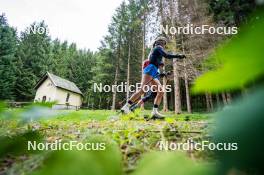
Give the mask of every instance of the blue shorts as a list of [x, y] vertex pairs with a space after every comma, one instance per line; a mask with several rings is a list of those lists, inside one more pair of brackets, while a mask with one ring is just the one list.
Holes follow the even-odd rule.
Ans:
[[157, 78], [158, 74], [158, 69], [155, 65], [151, 64], [149, 64], [145, 69], [144, 67], [143, 74], [147, 74], [153, 77], [153, 78]]

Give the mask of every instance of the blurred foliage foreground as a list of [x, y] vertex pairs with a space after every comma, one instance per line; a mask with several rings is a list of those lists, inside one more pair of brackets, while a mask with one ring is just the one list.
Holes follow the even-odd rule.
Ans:
[[[2, 174], [91, 174], [97, 175], [140, 174], [156, 174], [163, 171], [169, 171], [165, 174], [175, 173], [175, 169], [180, 172], [190, 171], [189, 175], [197, 171], [201, 173], [209, 168], [201, 163], [195, 163], [192, 159], [197, 161], [204, 160], [210, 160], [214, 156], [208, 151], [172, 151], [174, 152], [159, 151], [159, 147], [157, 143], [162, 140], [174, 142], [184, 142], [191, 137], [197, 141], [207, 138], [210, 126], [212, 116], [208, 115], [192, 114], [182, 114], [176, 118], [172, 115], [164, 121], [144, 121], [144, 112], [137, 111], [133, 114], [118, 118], [113, 111], [91, 111], [87, 110], [75, 111], [54, 111], [49, 108], [38, 105], [34, 105], [21, 109], [7, 109], [2, 105], [0, 134], [0, 169]], [[88, 151], [84, 150], [60, 151], [27, 151], [27, 141], [47, 142], [51, 143], [57, 140], [63, 140], [63, 142], [77, 141], [84, 143], [97, 143], [102, 142], [106, 143], [106, 150], [102, 150]]]
[[[112, 116], [109, 111], [88, 111], [68, 113], [51, 111], [47, 108], [32, 106], [27, 109], [15, 110], [7, 109], [1, 103], [0, 112], [1, 116], [0, 125], [0, 143], [1, 174], [67, 174], [115, 175], [124, 174], [156, 175], [165, 174], [182, 174], [186, 175], [213, 174], [263, 174], [263, 160], [264, 154], [263, 149], [264, 143], [261, 139], [264, 133], [264, 105], [263, 101], [264, 97], [263, 79], [264, 71], [264, 41], [262, 35], [264, 30], [263, 13], [257, 15], [251, 23], [241, 29], [240, 34], [227, 43], [221, 46], [211, 58], [220, 61], [223, 66], [216, 70], [209, 72], [198, 78], [193, 89], [194, 92], [215, 92], [243, 88], [247, 86], [250, 90], [246, 95], [221, 111], [213, 115], [214, 120], [210, 120], [206, 117], [194, 115], [189, 115], [184, 117], [174, 116], [168, 118], [164, 121], [145, 121], [139, 112], [132, 115], [119, 118]], [[238, 143], [238, 151], [217, 151], [213, 152], [207, 151], [200, 152], [194, 151], [158, 151], [156, 143], [162, 140], [167, 140], [175, 142], [182, 142], [191, 137], [197, 142], [208, 138], [217, 143]], [[106, 143], [107, 149], [103, 151], [27, 151], [25, 142], [31, 140], [51, 142], [62, 138], [66, 142], [70, 140], [76, 140], [82, 142], [95, 142], [102, 141]]]

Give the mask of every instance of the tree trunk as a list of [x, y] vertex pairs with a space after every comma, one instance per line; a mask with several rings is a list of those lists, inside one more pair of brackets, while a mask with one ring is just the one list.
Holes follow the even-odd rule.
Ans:
[[107, 100], [107, 109], [111, 109], [111, 105], [110, 104], [111, 100]]
[[[111, 109], [114, 110], [115, 110], [116, 99], [117, 91], [116, 93], [116, 89], [115, 87], [113, 91], [112, 101], [112, 105]], [[117, 65], [115, 74], [114, 83], [114, 84], [116, 88], [118, 76], [119, 74], [119, 69]]]
[[116, 93], [116, 88], [119, 76], [120, 70], [119, 71], [121, 53], [121, 43], [120, 45], [121, 41], [121, 36], [119, 36], [118, 51], [118, 56], [117, 61], [115, 74], [114, 81], [114, 86], [115, 84], [114, 88], [115, 87], [113, 91], [112, 101], [112, 105], [111, 109], [114, 110], [115, 110], [116, 101], [117, 91]]
[[185, 61], [184, 59], [184, 80], [185, 84], [186, 96], [187, 110], [188, 113], [191, 113], [191, 104], [189, 91], [189, 87], [188, 80], [187, 71]]
[[[188, 77], [186, 65], [186, 61], [184, 59], [184, 80], [185, 86], [186, 96], [187, 112], [190, 113], [191, 113], [191, 103], [189, 90]], [[183, 54], [185, 54], [185, 49], [183, 39], [182, 37], [182, 44]]]
[[212, 94], [210, 93], [208, 94], [210, 106], [210, 111], [213, 111], [214, 110], [213, 103]]
[[174, 86], [175, 102], [174, 100], [175, 106], [175, 112], [176, 114], [180, 114], [181, 112], [181, 104], [180, 89], [180, 84], [179, 80], [178, 67], [176, 59], [174, 59], [173, 62], [174, 79]]
[[87, 108], [89, 108], [90, 104], [90, 93], [89, 93], [87, 101]]
[[[171, 109], [175, 108], [174, 107], [174, 97], [173, 92], [169, 93], [171, 94], [170, 97], [170, 105], [173, 107]], [[169, 107], [169, 106], [168, 105], [168, 107]]]
[[[163, 95], [163, 110], [164, 112], [168, 112], [168, 100], [166, 90]], [[163, 83], [164, 87], [166, 87], [166, 79], [164, 76]]]
[[127, 89], [126, 98], [128, 101], [130, 93], [129, 91], [130, 79], [130, 63], [131, 51], [130, 44], [129, 42], [128, 55], [127, 70]]
[[231, 104], [232, 98], [231, 94], [228, 92], [226, 94], [226, 99], [228, 104]]
[[[144, 11], [143, 27], [142, 43], [142, 77], [143, 75], [143, 66], [145, 58], [145, 39], [146, 31], [145, 33], [146, 29], [146, 15]], [[141, 109], [144, 109], [144, 103], [141, 104]], [[144, 93], [141, 97], [142, 99], [144, 97]]]
[[226, 94], [223, 92], [222, 94], [221, 92], [223, 103], [224, 105], [228, 105], [227, 104]]
[[219, 94], [216, 94], [217, 106], [219, 108], [221, 104], [220, 103], [220, 99]]
[[209, 95], [208, 93], [205, 94], [206, 100], [206, 102], [207, 112], [211, 112], [210, 106]]
[[[174, 99], [175, 107], [175, 112], [176, 114], [180, 114], [181, 112], [181, 105], [180, 90], [180, 86], [179, 77], [177, 61], [176, 59], [173, 59], [173, 66], [174, 82], [174, 87], [175, 101]], [[174, 21], [174, 17], [173, 2], [174, 1], [170, 0], [169, 3], [170, 9], [171, 21], [172, 27], [175, 27]], [[172, 41], [175, 41], [174, 50], [176, 53], [177, 49], [176, 39], [173, 34], [172, 39]]]
[[[163, 111], [166, 112], [168, 111], [168, 102], [166, 90], [163, 95]], [[163, 87], [165, 88], [167, 84], [167, 79], [165, 76], [163, 79]], [[165, 58], [163, 58], [164, 65], [163, 72], [165, 72]]]
[[[165, 20], [164, 20], [163, 5], [163, 0], [160, 0], [159, 3], [159, 10], [161, 18], [161, 25], [164, 25]], [[168, 93], [164, 92], [163, 97], [163, 111], [166, 112], [168, 111], [168, 103], [167, 94]], [[164, 87], [166, 86], [167, 82], [166, 78], [164, 77], [162, 83]], [[165, 58], [163, 58], [163, 61], [164, 65], [163, 70], [159, 70], [165, 72]], [[162, 34], [164, 34], [163, 32]]]

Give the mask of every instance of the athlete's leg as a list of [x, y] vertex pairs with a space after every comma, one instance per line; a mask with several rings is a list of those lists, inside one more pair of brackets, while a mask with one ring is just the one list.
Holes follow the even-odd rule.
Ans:
[[154, 104], [159, 105], [160, 105], [162, 98], [163, 98], [164, 90], [159, 80], [158, 79], [154, 79], [152, 82], [153, 86], [154, 87], [157, 94], [154, 101]]
[[153, 77], [147, 74], [143, 74], [142, 80], [141, 82], [141, 86], [139, 90], [131, 96], [129, 100], [132, 102], [136, 101], [144, 92], [144, 88], [147, 84], [151, 83], [151, 82], [153, 78]]
[[130, 108], [133, 103], [138, 99], [140, 98], [140, 97], [144, 92], [144, 87], [150, 83], [152, 80], [153, 82], [153, 78], [152, 76], [147, 74], [143, 74], [142, 78], [141, 85], [140, 89], [131, 96], [131, 97], [127, 102], [121, 109], [121, 111], [125, 113], [129, 113], [130, 112]]
[[152, 114], [152, 117], [160, 119], [163, 119], [164, 117], [164, 115], [163, 115], [158, 112], [158, 108], [161, 102], [164, 92], [164, 90], [159, 80], [157, 79], [156, 79], [152, 81], [152, 84], [156, 85], [152, 87], [155, 87], [155, 92], [156, 90], [157, 94], [155, 98], [154, 103]]
[[131, 111], [133, 111], [144, 103], [150, 99], [156, 96], [156, 92], [148, 91], [144, 97], [140, 99], [137, 103], [133, 104], [130, 108]]

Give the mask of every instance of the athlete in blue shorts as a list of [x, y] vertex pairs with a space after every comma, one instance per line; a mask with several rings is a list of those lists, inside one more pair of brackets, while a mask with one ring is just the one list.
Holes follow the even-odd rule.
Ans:
[[[156, 99], [155, 98], [157, 94], [157, 92], [153, 92], [150, 90], [149, 90], [144, 97], [140, 99], [136, 104], [135, 102], [132, 106], [131, 104], [130, 110], [133, 111], [137, 108], [141, 106], [141, 104], [145, 103], [150, 100], [152, 99]], [[167, 77], [167, 75], [171, 75], [171, 72], [166, 72], [168, 73], [161, 73], [157, 76], [158, 80], [160, 78]]]
[[150, 86], [147, 84], [151, 84], [152, 88], [154, 88], [157, 93], [156, 97], [155, 98], [152, 113], [152, 117], [158, 118], [159, 119], [163, 119], [164, 117], [163, 115], [158, 112], [158, 108], [161, 102], [163, 96], [164, 90], [159, 80], [154, 77], [158, 74], [158, 69], [161, 64], [163, 64], [162, 62], [162, 58], [164, 57], [168, 59], [178, 58], [181, 59], [185, 58], [185, 55], [181, 54], [171, 54], [167, 53], [164, 49], [167, 43], [167, 41], [165, 37], [158, 37], [155, 41], [153, 45], [153, 47], [149, 55], [149, 64], [143, 71], [143, 73], [140, 90], [135, 93], [134, 93], [124, 106], [120, 110], [125, 113], [129, 113], [131, 105], [144, 93], [145, 86]]

